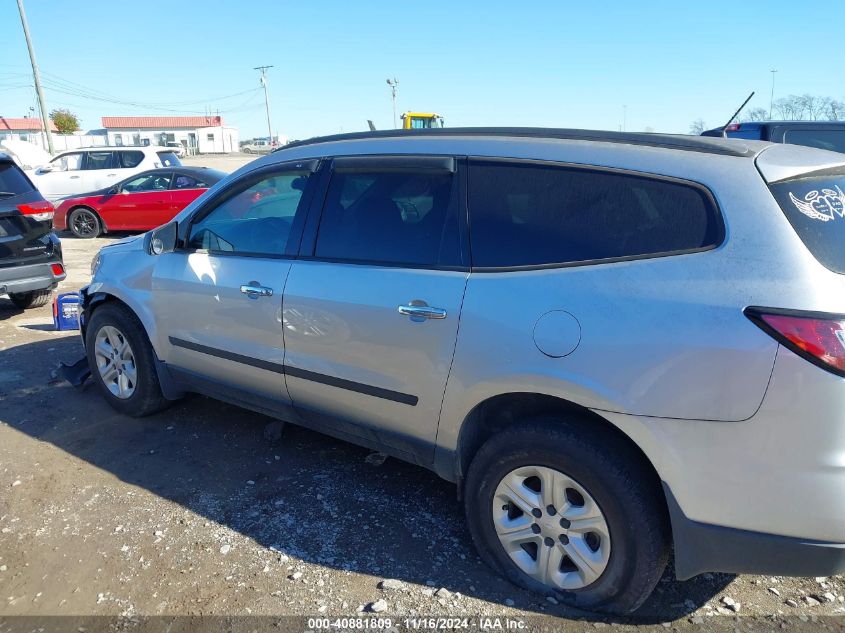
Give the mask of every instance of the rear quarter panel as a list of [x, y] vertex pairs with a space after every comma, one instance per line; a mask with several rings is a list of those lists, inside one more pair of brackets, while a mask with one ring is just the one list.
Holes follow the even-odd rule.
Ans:
[[[762, 404], [779, 345], [750, 322], [741, 312], [748, 305], [788, 305], [804, 302], [811, 291], [804, 282], [813, 267], [750, 159], [664, 151], [660, 157], [644, 149], [635, 163], [622, 152], [613, 160], [592, 161], [583, 152], [562, 152], [561, 161], [617, 167], [672, 176], [701, 183], [711, 190], [722, 212], [726, 228], [725, 243], [710, 251], [658, 258], [566, 268], [496, 273], [473, 272], [468, 281], [455, 357], [442, 412], [438, 445], [449, 450], [456, 448], [461, 425], [476, 404], [501, 393], [530, 392], [557, 396], [594, 410], [660, 418], [694, 419], [731, 422], [749, 419]], [[575, 351], [562, 358], [546, 357], [534, 343], [533, 330], [539, 317], [552, 309], [570, 312], [580, 324], [580, 340]]]

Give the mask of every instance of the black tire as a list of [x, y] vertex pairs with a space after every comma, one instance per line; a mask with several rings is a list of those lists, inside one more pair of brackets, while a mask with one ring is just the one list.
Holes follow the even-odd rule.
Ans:
[[[166, 408], [170, 403], [162, 394], [154, 363], [153, 351], [143, 326], [133, 312], [122, 304], [110, 302], [94, 310], [88, 325], [85, 339], [87, 356], [92, 378], [110, 405], [118, 411], [132, 417], [141, 417], [153, 414]], [[97, 335], [104, 326], [110, 326], [116, 328], [128, 343], [134, 357], [137, 378], [132, 395], [126, 398], [119, 398], [109, 390], [99, 372], [94, 350]]]
[[[471, 462], [464, 489], [466, 514], [470, 531], [480, 556], [488, 565], [515, 584], [540, 594], [553, 597], [566, 604], [587, 610], [620, 615], [632, 613], [648, 598], [661, 577], [667, 563], [669, 551], [669, 523], [660, 485], [654, 474], [639, 455], [613, 432], [596, 427], [595, 421], [542, 418], [532, 420], [497, 434], [484, 444]], [[508, 473], [522, 466], [544, 466], [564, 473], [579, 483], [599, 505], [610, 532], [610, 555], [605, 569], [595, 581], [579, 590], [561, 590], [539, 582], [520, 569], [511, 559], [497, 536], [492, 513], [492, 505], [497, 485]]]
[[49, 302], [52, 295], [52, 289], [46, 289], [20, 293], [13, 293], [9, 294], [10, 299], [17, 308], [22, 309], [41, 307], [45, 305]]
[[251, 149], [249, 148], [244, 148], [243, 151], [246, 154], [251, 154], [253, 153]]
[[92, 210], [86, 207], [79, 207], [71, 211], [67, 219], [67, 225], [70, 231], [77, 237], [83, 239], [87, 239], [94, 238], [100, 235], [102, 228], [101, 222], [97, 214]]

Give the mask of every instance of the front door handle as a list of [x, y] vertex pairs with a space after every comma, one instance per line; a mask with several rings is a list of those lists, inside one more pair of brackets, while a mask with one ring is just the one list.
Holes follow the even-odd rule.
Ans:
[[257, 282], [251, 281], [246, 284], [240, 286], [240, 292], [252, 298], [256, 298], [260, 296], [272, 296], [273, 292], [272, 288], [262, 286]]
[[79, 179], [80, 177], [81, 176], [75, 175], [68, 177], [71, 179]]
[[397, 308], [399, 313], [413, 318], [422, 319], [446, 319], [447, 313], [445, 309], [438, 308], [425, 305], [412, 305], [401, 305]]

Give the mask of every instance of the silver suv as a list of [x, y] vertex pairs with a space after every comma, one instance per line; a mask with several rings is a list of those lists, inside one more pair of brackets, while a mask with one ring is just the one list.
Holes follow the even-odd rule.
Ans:
[[628, 614], [644, 602], [663, 573], [671, 546], [679, 580], [707, 571], [828, 576], [845, 569], [845, 156], [811, 148], [711, 138], [527, 129], [455, 129], [357, 134], [300, 141], [248, 165], [210, 189], [165, 227], [101, 250], [84, 294], [83, 335], [93, 377], [114, 409], [135, 417], [154, 413], [187, 392], [203, 393], [417, 463], [458, 484], [477, 551], [492, 568], [519, 585], [586, 609]]

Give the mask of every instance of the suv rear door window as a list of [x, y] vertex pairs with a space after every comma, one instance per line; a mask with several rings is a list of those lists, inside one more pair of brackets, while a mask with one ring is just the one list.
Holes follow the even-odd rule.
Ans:
[[561, 264], [636, 257], [702, 250], [720, 243], [723, 232], [721, 219], [708, 193], [702, 188], [691, 184], [610, 171], [557, 166], [540, 163], [472, 160], [469, 172], [469, 202], [471, 250], [474, 267], [506, 267]]
[[793, 228], [816, 259], [827, 268], [837, 273], [845, 274], [845, 168], [822, 176], [797, 178], [772, 184], [770, 189]]
[[108, 169], [116, 167], [114, 160], [114, 153], [110, 151], [102, 152], [99, 151], [95, 152], [88, 152], [85, 170], [93, 170]]
[[381, 165], [355, 165], [354, 160], [346, 167], [341, 160], [335, 169], [328, 189], [316, 243], [315, 255], [320, 258], [359, 262], [421, 266], [456, 265], [460, 263], [460, 247], [458, 234], [455, 190], [458, 183], [449, 160], [431, 156], [433, 161], [440, 161], [445, 167], [402, 165], [400, 159], [384, 158]]

